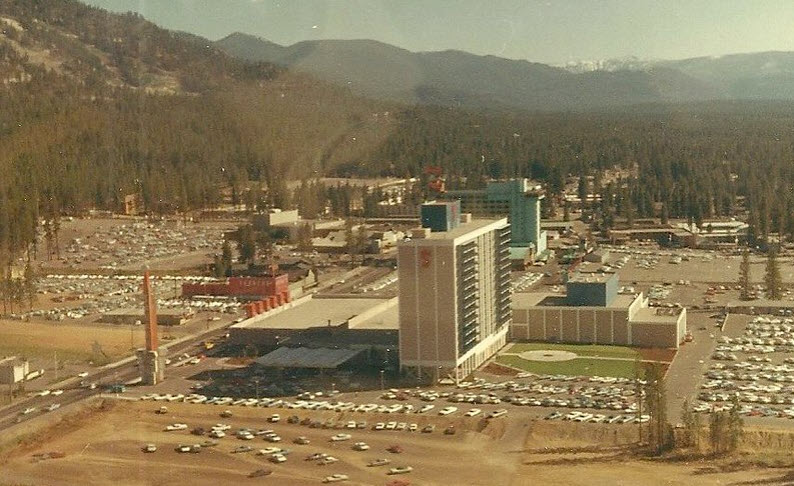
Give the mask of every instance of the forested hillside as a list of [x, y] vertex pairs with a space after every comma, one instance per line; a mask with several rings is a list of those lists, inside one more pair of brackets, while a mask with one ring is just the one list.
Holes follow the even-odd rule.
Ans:
[[70, 0], [0, 0], [0, 173], [0, 246], [4, 261], [25, 248], [32, 239], [35, 218], [46, 213], [76, 213], [91, 208], [118, 209], [123, 195], [139, 192], [149, 213], [209, 207], [219, 203], [222, 188], [256, 180], [274, 187], [282, 186], [288, 178], [308, 177], [343, 162], [360, 159], [364, 147], [376, 146], [389, 132], [390, 116], [379, 116], [385, 105], [350, 96], [345, 90], [263, 64], [250, 65], [236, 61], [196, 37], [164, 31], [134, 15], [113, 15]]
[[[624, 110], [589, 114], [471, 111], [447, 107], [408, 107], [360, 98], [341, 88], [267, 64], [245, 64], [218, 51], [202, 38], [165, 31], [134, 15], [115, 15], [69, 0], [0, 0], [0, 223], [0, 264], [30, 247], [37, 219], [81, 212], [89, 208], [118, 209], [124, 194], [140, 193], [147, 213], [163, 213], [209, 207], [219, 204], [224, 188], [238, 195], [245, 185], [260, 184], [274, 205], [283, 200], [286, 180], [326, 175], [418, 175], [426, 165], [442, 165], [451, 185], [478, 186], [488, 177], [526, 176], [546, 183], [552, 196], [559, 196], [567, 177], [595, 177], [589, 191], [604, 193], [604, 202], [597, 209], [598, 226], [609, 226], [619, 217], [657, 216], [690, 218], [693, 222], [734, 212], [734, 196], [745, 196], [753, 228], [759, 235], [778, 230], [794, 236], [794, 107], [788, 104], [734, 103], [691, 105], [643, 105]], [[602, 169], [618, 166], [635, 175], [622, 180], [601, 183]]]

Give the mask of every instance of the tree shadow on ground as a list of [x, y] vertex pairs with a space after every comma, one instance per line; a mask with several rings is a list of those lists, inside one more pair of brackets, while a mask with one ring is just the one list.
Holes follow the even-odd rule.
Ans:
[[629, 454], [636, 450], [636, 445], [630, 444], [626, 445], [606, 446], [596, 445], [573, 447], [558, 447], [554, 448], [548, 447], [525, 449], [515, 452], [521, 452], [535, 454], [565, 454], [588, 453], [606, 453], [618, 451], [621, 451]]
[[794, 471], [789, 471], [782, 475], [783, 476], [769, 478], [735, 482], [730, 484], [733, 486], [753, 486], [776, 485], [784, 484], [785, 485], [790, 485], [794, 484]]
[[573, 457], [568, 457], [550, 458], [542, 460], [532, 461], [522, 461], [522, 465], [535, 466], [541, 465], [548, 466], [567, 466], [619, 462], [623, 462], [634, 457], [629, 455], [624, 451], [619, 451], [612, 454], [601, 454], [590, 457], [583, 457], [579, 456]]

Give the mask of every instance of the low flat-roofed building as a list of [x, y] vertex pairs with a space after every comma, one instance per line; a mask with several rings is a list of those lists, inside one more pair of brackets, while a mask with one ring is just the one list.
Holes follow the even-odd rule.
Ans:
[[27, 360], [21, 359], [15, 356], [10, 356], [8, 357], [0, 358], [0, 384], [11, 385], [15, 384], [24, 380], [29, 371], [29, 364]]
[[693, 234], [681, 228], [669, 226], [659, 226], [661, 227], [615, 229], [609, 230], [608, 235], [612, 243], [617, 244], [627, 242], [631, 240], [643, 240], [654, 241], [663, 246], [683, 246], [692, 247], [696, 246], [696, 239]]
[[289, 305], [285, 310], [253, 317], [230, 327], [230, 343], [244, 345], [251, 344], [266, 347], [283, 345], [296, 346], [375, 346], [396, 349], [398, 341], [397, 299], [355, 298], [321, 298], [307, 297], [296, 305]]
[[684, 339], [686, 331], [686, 309], [649, 308], [648, 300], [642, 293], [635, 295], [617, 294], [605, 305], [583, 305], [572, 304], [569, 295], [534, 292], [513, 294], [513, 320], [510, 327], [510, 339], [516, 341], [537, 341], [635, 346], [653, 348], [677, 348]]
[[[99, 321], [104, 323], [128, 325], [145, 322], [146, 320], [142, 309], [134, 308], [125, 308], [107, 312], [100, 317]], [[193, 317], [195, 313], [189, 309], [164, 309], [162, 308], [157, 310], [157, 321], [158, 325], [167, 326], [177, 326], [183, 324]]]
[[264, 367], [287, 368], [322, 369], [334, 369], [356, 359], [365, 350], [359, 349], [343, 349], [299, 347], [295, 348], [284, 347], [280, 347], [255, 360], [256, 365]]
[[272, 209], [267, 212], [253, 215], [252, 220], [254, 227], [258, 230], [265, 230], [275, 226], [295, 223], [299, 221], [299, 215], [297, 209], [290, 210]]

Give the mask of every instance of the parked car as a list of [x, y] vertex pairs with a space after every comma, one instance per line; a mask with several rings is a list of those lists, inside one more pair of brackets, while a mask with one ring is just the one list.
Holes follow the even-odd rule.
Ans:
[[398, 466], [400, 467], [391, 468], [388, 472], [389, 475], [404, 474], [409, 473], [413, 471], [413, 468], [410, 466]]
[[323, 480], [324, 483], [328, 483], [346, 481], [349, 479], [349, 475], [341, 474], [337, 473], [326, 477]]

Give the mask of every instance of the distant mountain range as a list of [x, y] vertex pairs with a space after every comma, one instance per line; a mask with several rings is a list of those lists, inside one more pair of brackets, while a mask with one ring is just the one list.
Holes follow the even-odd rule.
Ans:
[[673, 61], [646, 61], [635, 59], [570, 64], [563, 67], [468, 53], [455, 50], [417, 53], [372, 40], [333, 40], [305, 41], [286, 47], [248, 34], [234, 33], [216, 42], [216, 46], [234, 56], [251, 61], [266, 61], [309, 74], [349, 88], [355, 94], [403, 102], [481, 108], [543, 110], [586, 110], [646, 103], [722, 100], [794, 100], [794, 52], [772, 52], [696, 58]]

